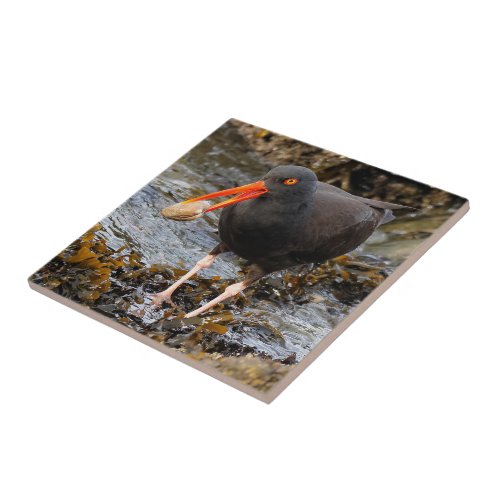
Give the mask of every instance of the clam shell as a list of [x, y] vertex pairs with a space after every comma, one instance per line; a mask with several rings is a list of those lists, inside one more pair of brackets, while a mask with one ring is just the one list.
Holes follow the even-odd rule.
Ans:
[[169, 206], [165, 208], [161, 211], [161, 215], [167, 218], [180, 221], [187, 221], [197, 219], [203, 215], [203, 211], [210, 207], [210, 203], [203, 201], [197, 201], [199, 202], [183, 203], [179, 203]]

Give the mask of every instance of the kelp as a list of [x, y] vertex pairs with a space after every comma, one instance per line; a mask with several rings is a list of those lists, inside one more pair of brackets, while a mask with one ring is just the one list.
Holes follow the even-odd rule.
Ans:
[[464, 202], [463, 198], [419, 182], [386, 171], [336, 153], [242, 122], [232, 119], [231, 123], [245, 139], [250, 149], [260, 155], [262, 159], [268, 163], [270, 168], [278, 165], [293, 164], [304, 166], [313, 170], [321, 181], [337, 186], [356, 195], [378, 200], [401, 204], [421, 209], [433, 207], [452, 207], [459, 206]]
[[104, 293], [109, 292], [112, 287], [111, 276], [124, 269], [139, 269], [141, 264], [140, 257], [137, 253], [125, 253], [125, 246], [114, 252], [108, 247], [103, 237], [97, 235], [96, 231], [102, 229], [101, 225], [97, 224], [69, 246], [31, 277], [34, 281], [41, 284], [68, 298], [87, 305], [94, 305]]
[[[66, 297], [127, 325], [148, 336], [171, 347], [199, 353], [213, 354], [218, 353], [224, 356], [238, 356], [250, 354], [266, 358], [257, 350], [224, 336], [228, 333], [256, 328], [279, 341], [284, 338], [281, 332], [264, 318], [245, 314], [246, 308], [259, 301], [269, 301], [279, 306], [289, 303], [304, 305], [329, 300], [322, 294], [325, 289], [345, 305], [352, 305], [359, 302], [387, 276], [387, 268], [372, 258], [343, 256], [319, 265], [282, 273], [281, 277], [264, 280], [231, 303], [220, 304], [202, 318], [183, 319], [184, 311], [189, 310], [218, 295], [231, 283], [218, 277], [204, 278], [199, 276], [182, 287], [175, 296], [175, 305], [166, 305], [160, 309], [155, 309], [151, 303], [151, 295], [167, 287], [183, 274], [184, 270], [157, 265], [145, 267], [138, 252], [129, 252], [124, 246], [115, 251], [109, 247], [101, 234], [102, 226], [97, 224], [32, 276], [32, 280]], [[295, 362], [295, 357], [290, 355], [278, 361], [287, 364]]]

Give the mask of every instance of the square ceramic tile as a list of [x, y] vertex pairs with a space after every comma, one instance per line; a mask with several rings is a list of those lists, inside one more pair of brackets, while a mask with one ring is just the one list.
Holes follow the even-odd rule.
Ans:
[[[387, 288], [467, 212], [468, 202], [459, 196], [232, 118], [29, 277], [32, 288], [264, 401], [270, 402]], [[201, 268], [186, 278], [186, 273], [201, 261]]]

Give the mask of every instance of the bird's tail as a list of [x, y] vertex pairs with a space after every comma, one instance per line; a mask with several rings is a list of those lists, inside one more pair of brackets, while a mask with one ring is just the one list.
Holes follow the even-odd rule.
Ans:
[[387, 223], [395, 219], [396, 215], [394, 213], [395, 210], [399, 211], [401, 210], [403, 214], [419, 211], [416, 208], [408, 206], [390, 203], [370, 200], [372, 201], [371, 206], [383, 210], [383, 215], [380, 220], [379, 225]]
[[389, 222], [395, 219], [395, 216], [392, 210], [390, 209], [385, 209], [383, 213], [383, 215], [378, 225], [379, 226]]

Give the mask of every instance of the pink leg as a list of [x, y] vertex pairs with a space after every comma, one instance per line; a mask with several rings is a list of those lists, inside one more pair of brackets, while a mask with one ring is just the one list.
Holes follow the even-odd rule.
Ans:
[[164, 301], [171, 302], [171, 297], [175, 290], [181, 285], [198, 272], [203, 269], [210, 267], [213, 263], [217, 255], [212, 254], [208, 254], [203, 258], [189, 271], [167, 289], [159, 293], [152, 296], [152, 300], [154, 305], [161, 305]]
[[217, 297], [206, 304], [191, 312], [186, 315], [185, 318], [190, 318], [198, 315], [210, 309], [217, 304], [227, 299], [235, 296], [242, 292], [249, 285], [244, 281], [242, 282], [236, 283], [227, 287], [222, 294]]

